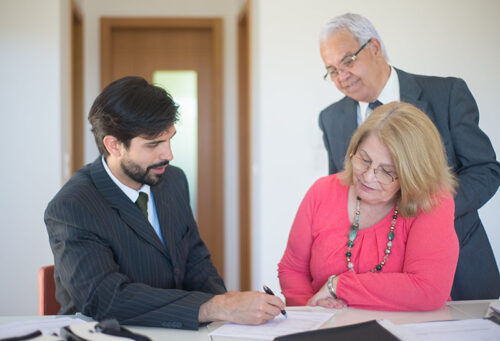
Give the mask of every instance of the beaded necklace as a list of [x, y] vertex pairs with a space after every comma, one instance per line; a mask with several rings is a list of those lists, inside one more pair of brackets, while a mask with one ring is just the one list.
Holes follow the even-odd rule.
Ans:
[[[359, 227], [360, 207], [361, 197], [356, 197], [357, 202], [354, 221], [354, 222], [350, 227], [350, 231], [348, 235], [347, 250], [346, 254], [347, 266], [349, 270], [354, 270], [354, 266], [351, 261], [351, 250], [354, 245], [354, 241], [356, 238]], [[384, 254], [383, 260], [372, 269], [371, 272], [381, 271], [387, 260], [391, 252], [392, 242], [394, 238], [394, 230], [397, 218], [398, 210], [397, 205], [393, 214], [392, 222], [388, 236], [388, 240], [387, 247]]]

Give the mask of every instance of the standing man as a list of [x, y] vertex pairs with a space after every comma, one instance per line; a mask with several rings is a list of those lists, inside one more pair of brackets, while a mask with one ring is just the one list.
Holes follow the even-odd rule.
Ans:
[[460, 79], [423, 76], [406, 73], [389, 65], [384, 44], [370, 21], [360, 15], [347, 13], [334, 18], [325, 25], [320, 35], [320, 52], [327, 71], [325, 78], [329, 78], [346, 97], [329, 106], [320, 113], [319, 122], [329, 160], [329, 174], [342, 171], [347, 147], [354, 131], [376, 106], [394, 101], [403, 101], [415, 105], [428, 115], [440, 132], [446, 151], [449, 165], [457, 176], [459, 185], [455, 199], [455, 227], [460, 243], [460, 254], [451, 295], [454, 300], [499, 298], [500, 292], [500, 277], [493, 253], [483, 226], [477, 212], [496, 192], [500, 182], [500, 166], [496, 160], [496, 155], [488, 138], [478, 126], [479, 116], [477, 105], [465, 82]]
[[138, 77], [125, 77], [109, 84], [96, 99], [89, 113], [89, 118], [100, 155], [95, 161], [76, 172], [49, 204], [45, 213], [45, 221], [55, 262], [56, 297], [61, 305], [60, 314], [82, 313], [95, 319], [114, 318], [125, 324], [188, 329], [197, 329], [200, 323], [221, 320], [250, 324], [259, 324], [276, 317], [285, 304], [277, 297], [257, 292], [226, 292], [225, 285], [211, 262], [209, 252], [201, 239], [189, 205], [187, 180], [182, 170], [168, 164], [173, 158], [170, 143], [176, 132], [174, 125], [178, 118], [177, 107], [168, 93]]

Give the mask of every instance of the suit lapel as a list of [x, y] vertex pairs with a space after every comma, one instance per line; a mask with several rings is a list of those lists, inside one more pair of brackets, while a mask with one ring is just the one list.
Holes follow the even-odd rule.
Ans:
[[91, 177], [97, 189], [104, 198], [109, 202], [111, 207], [116, 210], [122, 220], [140, 236], [151, 244], [167, 257], [169, 256], [164, 246], [151, 225], [138, 208], [123, 192], [112, 180], [107, 173], [102, 164], [101, 157], [98, 157], [91, 167]]
[[182, 227], [182, 219], [181, 214], [174, 214], [174, 211], [178, 210], [178, 208], [176, 200], [180, 200], [174, 194], [174, 187], [176, 186], [175, 179], [172, 179], [169, 167], [173, 166], [168, 166], [163, 179], [159, 185], [151, 187], [154, 198], [161, 230], [167, 251], [169, 254], [174, 270], [174, 276], [177, 288], [182, 288], [183, 272], [179, 270], [179, 264], [183, 264], [178, 253], [184, 247], [178, 243], [182, 240]]
[[349, 97], [345, 97], [341, 107], [342, 115], [346, 118], [338, 120], [338, 123], [334, 122], [334, 124], [338, 124], [337, 133], [339, 137], [335, 143], [339, 146], [338, 155], [341, 155], [341, 158], [337, 158], [339, 162], [338, 169], [343, 169], [344, 157], [345, 156], [352, 136], [357, 127], [357, 102]]
[[400, 70], [395, 68], [398, 76], [400, 88], [400, 93], [401, 101], [412, 104], [428, 115], [431, 119], [431, 120], [435, 122], [434, 115], [428, 108], [428, 102], [420, 100], [422, 92], [422, 90], [415, 80], [412, 75]]
[[[174, 250], [176, 250], [175, 231], [168, 227], [174, 226], [172, 219], [172, 206], [171, 201], [172, 199], [171, 194], [168, 188], [166, 189], [162, 187], [166, 185], [167, 178], [166, 180], [165, 177], [160, 185], [151, 187], [152, 192], [154, 197], [159, 222], [166, 248], [169, 253], [173, 263], [176, 264], [176, 255]], [[164, 174], [164, 178], [165, 176], [168, 174]]]
[[[345, 145], [345, 149], [347, 149], [350, 139], [352, 136], [357, 127], [357, 103], [354, 99], [349, 98], [348, 99], [344, 105], [345, 105], [345, 114], [348, 116], [348, 120], [344, 120], [344, 125], [345, 125], [343, 130], [346, 135], [343, 138], [344, 141], [347, 141]], [[351, 113], [355, 113], [354, 115]]]

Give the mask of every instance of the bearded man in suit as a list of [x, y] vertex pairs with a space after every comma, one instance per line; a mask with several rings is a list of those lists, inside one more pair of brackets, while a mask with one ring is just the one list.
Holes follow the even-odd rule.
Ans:
[[168, 164], [173, 158], [170, 142], [176, 131], [174, 124], [178, 118], [177, 107], [166, 90], [150, 84], [140, 77], [125, 77], [109, 84], [96, 99], [89, 113], [89, 120], [101, 155], [92, 163], [85, 166], [73, 175], [49, 204], [45, 213], [45, 221], [55, 262], [56, 297], [61, 305], [60, 315], [80, 312], [97, 320], [114, 317], [123, 324], [189, 329], [197, 329], [200, 323], [222, 320], [248, 324], [258, 324], [274, 318], [285, 305], [278, 297], [256, 292], [227, 292], [224, 283], [211, 262], [209, 252], [200, 237], [189, 203], [187, 180], [182, 170]]
[[500, 294], [500, 276], [489, 241], [477, 212], [497, 191], [500, 181], [500, 167], [493, 148], [488, 138], [478, 126], [479, 116], [477, 105], [465, 82], [461, 79], [434, 77], [410, 74], [389, 65], [385, 47], [379, 35], [369, 20], [359, 15], [349, 13], [333, 18], [324, 26], [320, 35], [320, 52], [327, 71], [324, 77], [332, 81], [345, 97], [329, 106], [320, 113], [319, 122], [328, 156], [330, 174], [342, 171], [348, 145], [353, 132], [376, 106], [394, 101], [408, 102], [416, 106], [429, 116], [440, 132], [446, 151], [449, 165], [456, 175], [459, 185], [455, 199], [455, 227], [460, 243], [460, 254], [451, 295], [453, 300], [498, 298]]

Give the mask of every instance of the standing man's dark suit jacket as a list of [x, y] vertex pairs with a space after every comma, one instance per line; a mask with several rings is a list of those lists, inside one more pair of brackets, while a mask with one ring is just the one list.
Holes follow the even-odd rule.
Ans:
[[174, 166], [168, 166], [159, 185], [151, 187], [163, 236], [166, 246], [161, 241], [151, 225], [138, 208], [108, 176], [99, 157], [96, 161], [79, 170], [63, 187], [46, 208], [45, 220], [55, 261], [56, 296], [61, 305], [60, 314], [81, 312], [98, 320], [112, 316], [125, 324], [188, 329], [197, 329], [199, 306], [213, 297], [226, 291], [224, 284], [210, 260], [209, 252], [201, 239], [189, 205], [187, 181], [182, 171]]
[[[500, 294], [500, 275], [488, 239], [477, 212], [496, 192], [500, 182], [500, 167], [489, 139], [478, 127], [479, 115], [477, 105], [465, 82], [460, 79], [423, 76], [410, 74], [396, 69], [399, 80], [401, 101], [413, 104], [427, 114], [439, 130], [445, 146], [449, 164], [458, 176], [459, 185], [455, 199], [455, 227], [460, 243], [460, 254], [451, 296], [454, 300], [469, 299], [498, 298]], [[347, 96], [339, 101], [329, 106], [320, 113], [319, 124], [323, 133], [324, 143], [328, 153], [330, 174], [336, 173], [342, 169], [347, 148], [351, 137], [357, 126], [357, 102]]]

